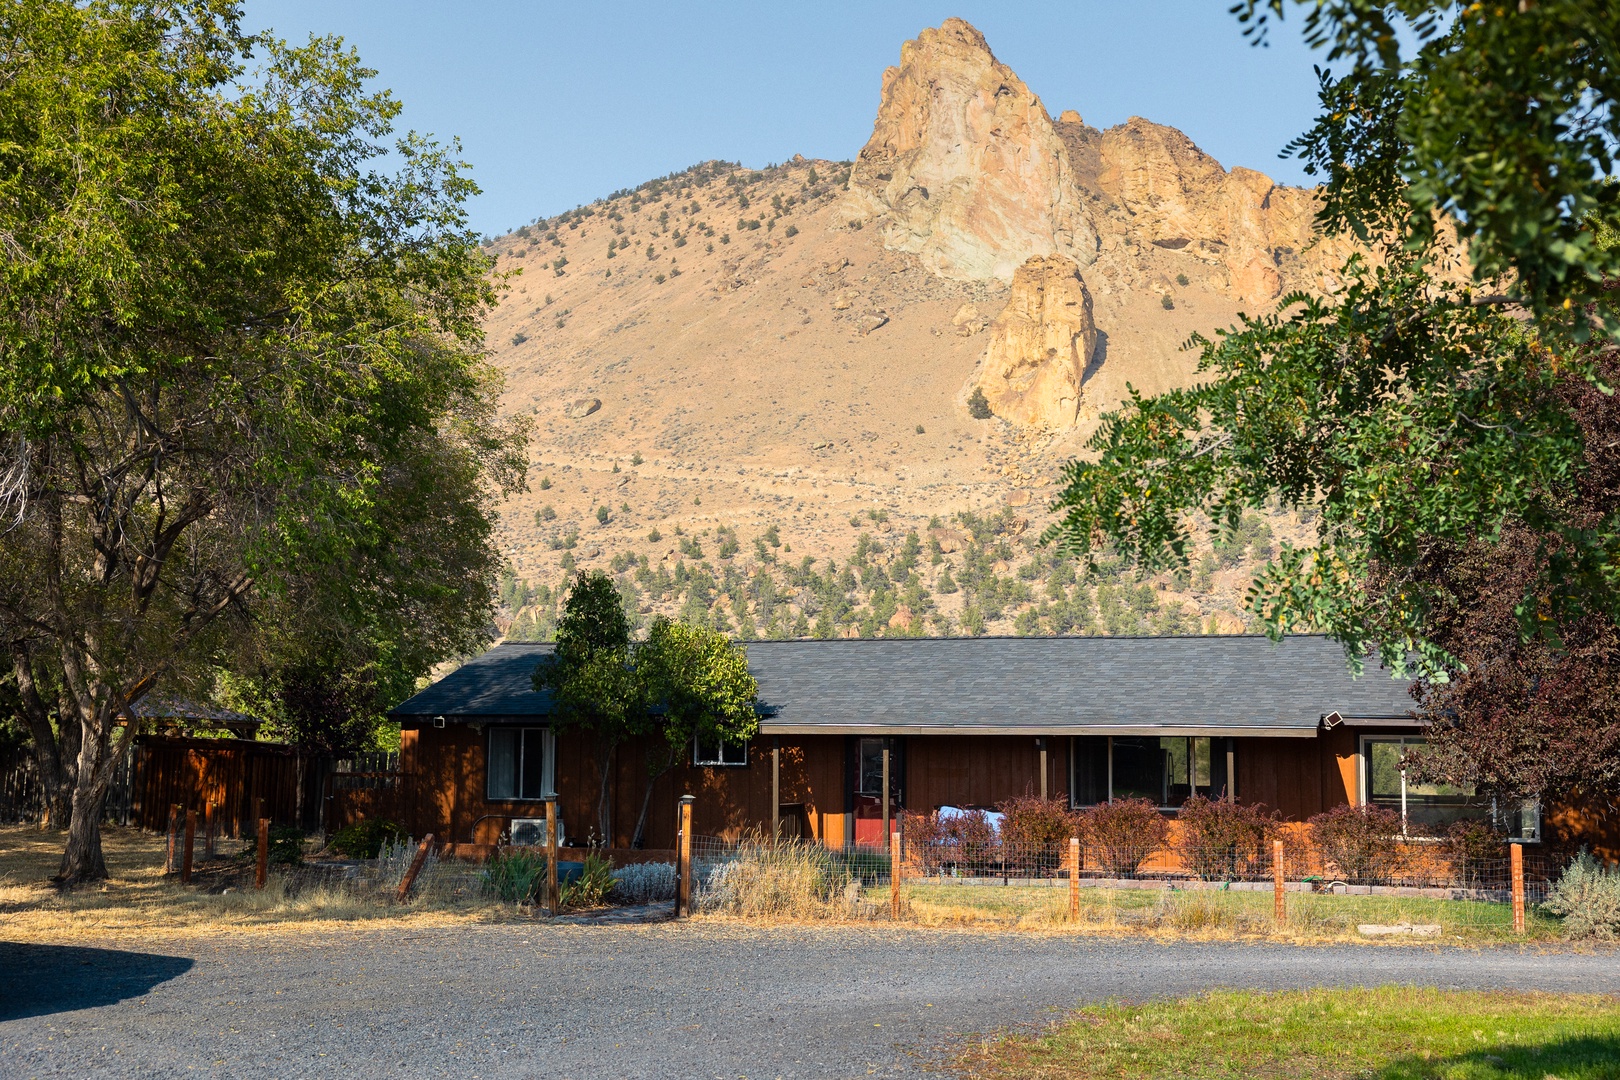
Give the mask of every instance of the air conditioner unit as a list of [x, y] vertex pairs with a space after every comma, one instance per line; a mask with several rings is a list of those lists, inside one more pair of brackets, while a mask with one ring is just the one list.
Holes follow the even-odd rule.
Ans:
[[[545, 818], [516, 818], [511, 820], [509, 828], [510, 843], [515, 846], [543, 846], [547, 843], [546, 822]], [[564, 830], [561, 821], [558, 822], [558, 842], [561, 846]]]

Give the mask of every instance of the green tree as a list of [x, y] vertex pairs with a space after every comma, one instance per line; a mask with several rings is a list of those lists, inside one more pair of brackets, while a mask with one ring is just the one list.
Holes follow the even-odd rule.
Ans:
[[[1091, 445], [1098, 459], [1068, 466], [1063, 518], [1047, 535], [1088, 558], [1107, 544], [1128, 560], [1151, 566], [1186, 565], [1196, 509], [1229, 534], [1271, 499], [1316, 515], [1316, 543], [1283, 548], [1253, 583], [1248, 604], [1274, 636], [1297, 626], [1325, 630], [1343, 641], [1354, 665], [1374, 646], [1389, 666], [1445, 678], [1458, 661], [1433, 635], [1438, 585], [1413, 571], [1436, 544], [1495, 543], [1515, 522], [1552, 541], [1516, 608], [1523, 630], [1532, 633], [1566, 609], [1620, 612], [1617, 518], [1573, 521], [1560, 511], [1582, 466], [1582, 435], [1556, 387], [1572, 375], [1607, 389], [1591, 349], [1614, 334], [1616, 251], [1601, 241], [1616, 221], [1617, 187], [1609, 182], [1620, 119], [1613, 107], [1620, 7], [1572, 0], [1462, 8], [1422, 1], [1325, 0], [1307, 5], [1306, 36], [1350, 68], [1340, 77], [1323, 70], [1320, 118], [1292, 148], [1312, 171], [1327, 175], [1320, 224], [1363, 245], [1334, 296], [1286, 295], [1277, 313], [1251, 318], [1211, 340], [1201, 339], [1200, 385], [1150, 398], [1136, 396], [1105, 418]], [[1283, 0], [1249, 0], [1239, 13], [1259, 35], [1289, 7]], [[1466, 262], [1446, 235], [1453, 228], [1468, 242]]]
[[610, 764], [618, 747], [632, 737], [648, 733], [648, 688], [632, 662], [629, 623], [613, 578], [599, 570], [578, 572], [557, 623], [554, 652], [535, 667], [532, 679], [535, 690], [551, 692], [554, 706], [553, 722], [558, 730], [579, 727], [594, 735], [599, 773], [597, 812], [598, 836], [610, 837]]
[[729, 641], [724, 635], [704, 627], [675, 622], [661, 616], [654, 620], [646, 641], [635, 647], [636, 668], [647, 689], [647, 698], [653, 707], [655, 735], [648, 746], [648, 778], [631, 846], [641, 848], [654, 784], [692, 750], [694, 740], [717, 740], [734, 743], [749, 740], [758, 732], [757, 683], [748, 670], [746, 649]]
[[[398, 102], [365, 86], [372, 73], [332, 38], [297, 47], [241, 32], [238, 9], [222, 0], [154, 4], [20, 0], [0, 13], [0, 53], [17, 59], [0, 79], [0, 226], [9, 254], [0, 264], [0, 514], [0, 617], [17, 677], [62, 691], [30, 719], [42, 768], [68, 796], [70, 824], [59, 880], [69, 883], [106, 876], [98, 829], [112, 772], [133, 724], [114, 740], [115, 719], [159, 683], [177, 692], [207, 692], [219, 666], [268, 645], [261, 634], [281, 616], [334, 631], [322, 611], [402, 646], [415, 672], [471, 644], [492, 596], [497, 561], [487, 551], [495, 500], [521, 484], [523, 431], [494, 419], [499, 378], [484, 359], [481, 317], [495, 294], [462, 205], [475, 190], [453, 151], [411, 136], [389, 141]], [[439, 559], [434, 540], [393, 544], [391, 501], [442, 469], [453, 555]], [[406, 600], [464, 613], [413, 638]], [[386, 153], [398, 164], [392, 173], [374, 167]], [[376, 570], [409, 580], [366, 580]]]

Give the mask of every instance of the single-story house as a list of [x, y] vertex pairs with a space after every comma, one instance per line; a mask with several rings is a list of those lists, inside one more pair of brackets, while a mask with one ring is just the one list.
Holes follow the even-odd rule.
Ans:
[[[1263, 803], [1296, 821], [1344, 803], [1385, 805], [1401, 813], [1415, 832], [1462, 816], [1492, 813], [1517, 836], [1540, 839], [1540, 808], [1493, 808], [1466, 790], [1408, 782], [1399, 765], [1406, 747], [1424, 738], [1404, 682], [1370, 662], [1361, 677], [1351, 677], [1341, 645], [1322, 636], [1298, 635], [1280, 641], [1241, 636], [797, 640], [748, 642], [748, 663], [759, 684], [760, 734], [743, 745], [694, 745], [681, 765], [657, 780], [644, 846], [672, 846], [676, 800], [695, 794], [695, 832], [726, 836], [773, 829], [835, 844], [881, 842], [884, 819], [945, 806], [987, 806], [1027, 792], [1063, 796], [1075, 807], [1123, 797], [1152, 798], [1170, 815], [1192, 793]], [[628, 847], [646, 787], [646, 747], [625, 743], [608, 762], [611, 837], [593, 837], [602, 765], [588, 732], [552, 729], [550, 696], [533, 690], [530, 676], [551, 645], [513, 642], [495, 646], [399, 705], [389, 714], [402, 725], [401, 767], [413, 790], [410, 828], [458, 845], [495, 843], [517, 821], [540, 817], [545, 795], [555, 791], [568, 842], [605, 841], [612, 847]], [[888, 815], [883, 806], [884, 757], [888, 757]]]

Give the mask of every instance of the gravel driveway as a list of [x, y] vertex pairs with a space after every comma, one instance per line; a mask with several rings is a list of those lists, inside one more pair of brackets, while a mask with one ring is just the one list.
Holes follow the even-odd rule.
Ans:
[[1211, 987], [1278, 988], [1399, 982], [1442, 986], [1620, 992], [1620, 966], [1615, 955], [1407, 947], [1290, 947], [881, 929], [754, 930], [698, 924], [650, 926], [504, 926], [396, 932], [357, 932], [107, 949], [0, 943], [0, 1076], [459, 1077], [840, 1077], [917, 1075], [955, 1036], [1038, 1020], [1079, 1002], [1181, 995]]

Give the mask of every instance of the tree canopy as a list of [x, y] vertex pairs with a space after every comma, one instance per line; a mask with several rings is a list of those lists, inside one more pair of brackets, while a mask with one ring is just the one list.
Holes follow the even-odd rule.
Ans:
[[[1184, 565], [1198, 530], [1233, 531], [1246, 510], [1280, 506], [1316, 515], [1315, 542], [1283, 550], [1255, 579], [1247, 601], [1271, 635], [1309, 628], [1336, 636], [1357, 668], [1372, 650], [1392, 669], [1441, 688], [1487, 656], [1540, 640], [1545, 662], [1560, 654], [1563, 630], [1582, 625], [1585, 641], [1620, 617], [1620, 508], [1579, 494], [1597, 459], [1575, 388], [1611, 395], [1620, 187], [1612, 182], [1620, 118], [1614, 107], [1620, 40], [1620, 7], [1596, 0], [1465, 6], [1421, 0], [1316, 0], [1303, 4], [1305, 38], [1343, 71], [1320, 68], [1320, 111], [1314, 126], [1289, 147], [1323, 183], [1319, 227], [1357, 240], [1360, 253], [1319, 293], [1297, 293], [1209, 339], [1195, 334], [1201, 381], [1190, 388], [1130, 400], [1104, 418], [1088, 446], [1093, 458], [1070, 463], [1050, 539], [1091, 558], [1107, 546], [1147, 569]], [[1469, 711], [1448, 714], [1449, 751], [1432, 759], [1450, 778], [1521, 791], [1536, 782], [1482, 762], [1503, 708], [1525, 717], [1526, 698], [1487, 704], [1476, 695]], [[1295, 8], [1284, 0], [1244, 0], [1233, 9], [1259, 41]], [[1490, 595], [1465, 633], [1462, 597]], [[1500, 572], [1484, 583], [1477, 572], [1497, 560]], [[1511, 644], [1502, 640], [1504, 611], [1513, 627]], [[1463, 699], [1436, 691], [1430, 703]]]
[[19, 0], [0, 14], [0, 130], [0, 451], [0, 616], [18, 680], [61, 691], [29, 713], [39, 742], [52, 731], [79, 749], [60, 780], [73, 791], [64, 881], [103, 876], [97, 824], [115, 756], [110, 745], [116, 717], [155, 685], [200, 687], [216, 669], [314, 628], [339, 641], [360, 630], [412, 678], [437, 660], [472, 647], [485, 633], [497, 562], [489, 547], [495, 500], [522, 482], [522, 429], [496, 418], [497, 375], [484, 359], [481, 319], [495, 288], [462, 209], [474, 188], [451, 148], [411, 135], [390, 139], [398, 102], [366, 86], [373, 73], [334, 38], [295, 47], [241, 30], [239, 8], [222, 0], [164, 2]]

